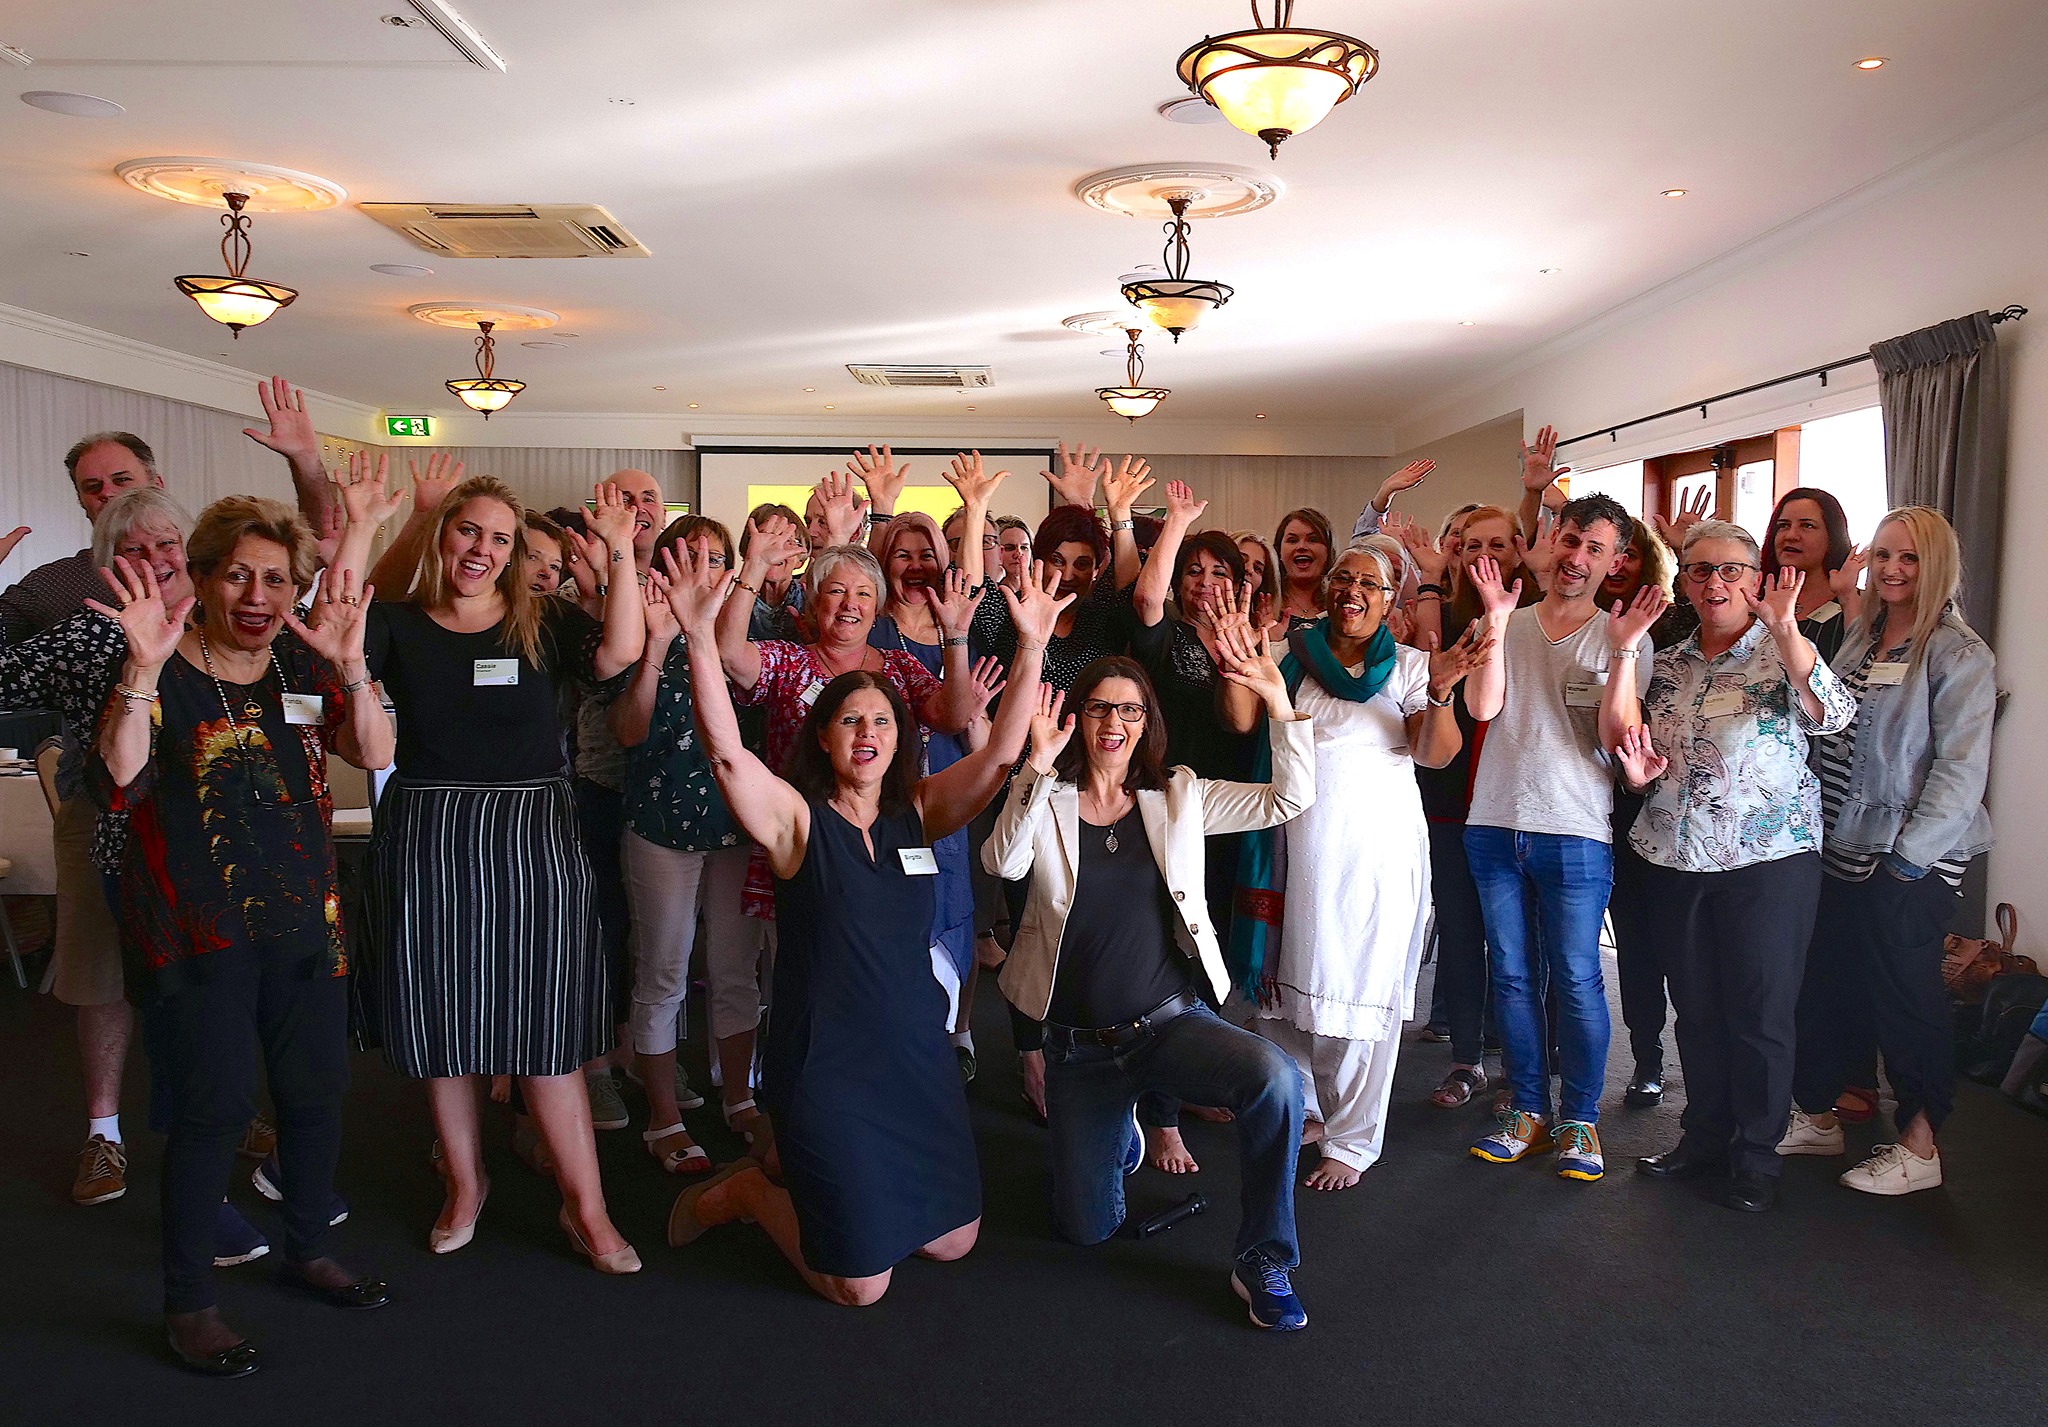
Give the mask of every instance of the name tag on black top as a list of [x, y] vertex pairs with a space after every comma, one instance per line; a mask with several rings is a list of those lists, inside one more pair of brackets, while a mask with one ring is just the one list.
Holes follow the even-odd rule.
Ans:
[[905, 847], [898, 850], [903, 871], [907, 876], [936, 876], [938, 872], [934, 851], [927, 847]]
[[473, 661], [473, 686], [516, 686], [519, 682], [519, 667], [517, 659], [478, 659]]
[[320, 695], [303, 693], [285, 692], [282, 697], [285, 718], [288, 725], [320, 725], [324, 718], [324, 700]]

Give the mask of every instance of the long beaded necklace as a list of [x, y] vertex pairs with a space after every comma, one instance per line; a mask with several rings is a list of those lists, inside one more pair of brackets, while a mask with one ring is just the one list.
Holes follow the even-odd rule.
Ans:
[[[200, 648], [205, 669], [214, 683], [238, 750], [246, 758], [249, 752], [249, 746], [223, 682], [216, 671], [204, 629], [198, 631]], [[243, 694], [243, 716], [252, 726], [260, 724], [264, 711], [253, 689]], [[281, 692], [289, 688], [286, 677], [273, 645], [269, 651]], [[252, 782], [252, 796], [259, 802], [268, 801], [261, 786]]]

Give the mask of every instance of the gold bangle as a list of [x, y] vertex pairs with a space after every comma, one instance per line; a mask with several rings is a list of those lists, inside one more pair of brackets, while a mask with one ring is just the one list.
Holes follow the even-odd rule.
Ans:
[[144, 691], [130, 688], [124, 685], [116, 684], [115, 693], [131, 704], [136, 700], [141, 700], [154, 705], [160, 701], [160, 694], [154, 691]]

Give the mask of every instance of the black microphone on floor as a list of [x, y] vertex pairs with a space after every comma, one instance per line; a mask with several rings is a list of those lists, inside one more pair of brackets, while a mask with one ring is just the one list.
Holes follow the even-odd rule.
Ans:
[[1173, 1227], [1205, 1210], [1209, 1206], [1205, 1196], [1199, 1192], [1194, 1192], [1180, 1203], [1159, 1212], [1142, 1221], [1135, 1229], [1136, 1237], [1143, 1239]]

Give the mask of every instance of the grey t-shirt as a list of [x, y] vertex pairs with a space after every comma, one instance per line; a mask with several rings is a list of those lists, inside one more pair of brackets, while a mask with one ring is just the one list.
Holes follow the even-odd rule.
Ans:
[[[1485, 727], [1467, 822], [1473, 825], [1611, 841], [1613, 775], [1611, 759], [1598, 743], [1598, 697], [1609, 666], [1608, 615], [1598, 612], [1576, 632], [1553, 644], [1538, 621], [1538, 605], [1516, 610], [1508, 621], [1504, 643], [1505, 702], [1501, 714]], [[1654, 653], [1647, 633], [1632, 664], [1639, 697], [1648, 690]]]

